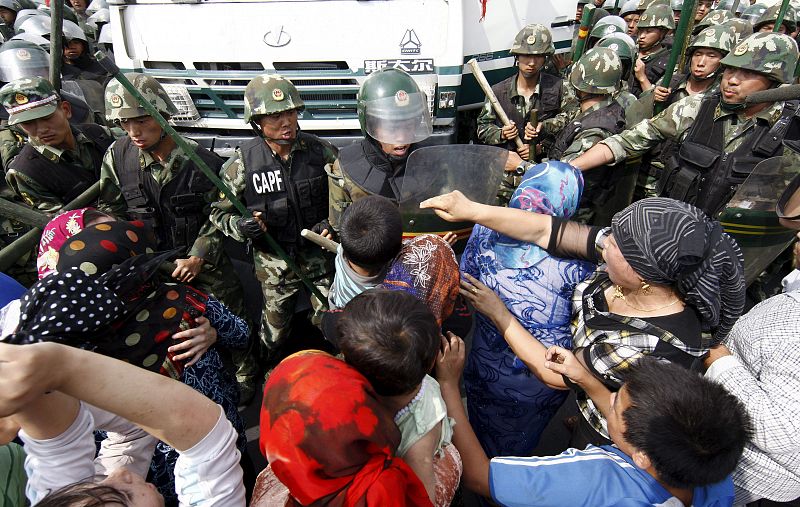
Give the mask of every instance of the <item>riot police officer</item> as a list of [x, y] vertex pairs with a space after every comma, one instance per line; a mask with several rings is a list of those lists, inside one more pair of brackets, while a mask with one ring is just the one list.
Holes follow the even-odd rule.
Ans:
[[352, 202], [369, 195], [380, 195], [398, 203], [407, 160], [415, 145], [432, 135], [432, 126], [427, 97], [410, 75], [399, 69], [387, 68], [373, 73], [363, 82], [358, 95], [358, 116], [364, 139], [359, 143], [346, 146], [340, 150], [336, 162], [327, 168], [329, 176], [329, 222], [334, 231], [338, 231], [342, 214]]
[[689, 96], [673, 104], [656, 117], [603, 141], [573, 161], [573, 165], [585, 170], [646, 152], [664, 140], [673, 140], [676, 147], [658, 185], [659, 195], [678, 199], [695, 205], [711, 216], [716, 216], [758, 162], [781, 153], [788, 125], [794, 120], [798, 105], [796, 101], [747, 104], [744, 100], [754, 92], [776, 87], [792, 81], [798, 56], [798, 46], [789, 36], [773, 33], [756, 33], [739, 43], [721, 62], [724, 69], [719, 94]]
[[[216, 199], [217, 189], [187, 155], [121, 84], [114, 78], [107, 87], [105, 93], [107, 119], [123, 129], [128, 135], [115, 141], [105, 155], [100, 172], [101, 190], [98, 200], [98, 209], [128, 219], [142, 221], [156, 236], [158, 250], [179, 250], [172, 276], [179, 281], [190, 283], [211, 294], [224, 303], [237, 315], [245, 317], [242, 291], [231, 262], [223, 247], [223, 236], [208, 219], [211, 205]], [[137, 73], [127, 73], [127, 77], [138, 91], [167, 119], [179, 112], [160, 83], [152, 77]], [[185, 139], [199, 157], [217, 174], [224, 160], [191, 140]], [[240, 367], [238, 382], [246, 388], [254, 372], [247, 376]], [[239, 364], [246, 363], [246, 358], [237, 357]], [[202, 278], [195, 280], [203, 272]]]
[[629, 82], [629, 91], [638, 98], [643, 91], [651, 89], [665, 73], [670, 51], [663, 43], [669, 31], [675, 29], [675, 25], [672, 12], [669, 5], [657, 4], [646, 9], [640, 18], [637, 25], [639, 58], [635, 64], [633, 75]]
[[63, 100], [45, 78], [21, 78], [0, 88], [0, 101], [9, 114], [8, 125], [17, 125], [28, 135], [29, 141], [9, 164], [6, 180], [10, 188], [29, 205], [45, 212], [55, 211], [79, 195], [97, 181], [104, 152], [114, 140], [108, 129], [94, 124], [70, 125], [72, 109], [69, 103]]
[[[538, 122], [557, 116], [561, 109], [562, 97], [562, 80], [552, 75], [540, 72], [548, 56], [553, 55], [555, 51], [551, 32], [544, 26], [539, 24], [526, 25], [516, 36], [509, 52], [515, 57], [518, 69], [516, 74], [492, 86], [494, 92], [501, 106], [511, 121], [512, 125], [504, 127], [497, 117], [489, 100], [485, 102], [477, 121], [477, 138], [485, 144], [506, 146], [511, 152], [516, 150], [513, 140], [521, 133], [524, 143], [531, 143], [535, 138], [535, 145], [526, 144], [519, 151], [519, 155], [525, 160], [541, 158], [541, 154], [531, 157], [529, 150], [534, 149], [545, 152], [552, 143], [552, 134], [546, 130], [537, 139], [534, 125], [529, 122], [531, 110], [536, 110]], [[499, 197], [502, 202], [507, 202], [522, 177], [511, 174], [505, 177], [501, 186]]]
[[[213, 204], [210, 217], [213, 224], [225, 234], [239, 241], [252, 242], [256, 276], [261, 283], [264, 299], [260, 336], [266, 359], [275, 359], [290, 330], [290, 320], [293, 315], [296, 297], [302, 286], [301, 280], [276, 253], [270, 250], [261, 237], [265, 231], [287, 251], [304, 275], [326, 296], [332, 279], [332, 257], [299, 236], [303, 228], [312, 228], [326, 219], [328, 212], [328, 179], [323, 166], [334, 163], [337, 151], [331, 144], [315, 136], [298, 130], [298, 117], [304, 108], [304, 103], [294, 85], [280, 75], [260, 75], [248, 83], [244, 96], [244, 116], [258, 136], [237, 148], [235, 155], [225, 164], [221, 172], [222, 181], [253, 212], [254, 218], [243, 218], [226, 197]], [[318, 323], [324, 303], [312, 296], [311, 301], [315, 314], [311, 320]]]

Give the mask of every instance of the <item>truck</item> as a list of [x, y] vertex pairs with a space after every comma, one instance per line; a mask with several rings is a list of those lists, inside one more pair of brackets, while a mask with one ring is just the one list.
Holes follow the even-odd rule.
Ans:
[[390, 66], [408, 71], [426, 94], [434, 128], [429, 144], [463, 142], [485, 97], [465, 62], [475, 57], [491, 84], [515, 73], [514, 59], [508, 52], [516, 32], [528, 23], [542, 23], [552, 31], [556, 53], [568, 51], [573, 37], [575, 2], [566, 0], [272, 0], [109, 0], [115, 62], [123, 70], [150, 74], [162, 84], [180, 112], [170, 119], [180, 132], [222, 155], [228, 155], [240, 144], [254, 135], [243, 119], [243, 91], [249, 80], [263, 73], [277, 73], [292, 81], [306, 104], [299, 120], [301, 128], [341, 146], [362, 139], [357, 114], [357, 92], [362, 82], [374, 71]]

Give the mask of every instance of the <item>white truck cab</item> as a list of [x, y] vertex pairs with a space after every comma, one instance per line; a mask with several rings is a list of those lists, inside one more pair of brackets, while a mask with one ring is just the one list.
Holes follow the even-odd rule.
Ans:
[[359, 86], [371, 72], [390, 65], [410, 72], [427, 95], [435, 131], [428, 143], [455, 143], [459, 113], [480, 107], [485, 97], [464, 62], [476, 58], [492, 84], [514, 73], [514, 61], [508, 51], [518, 30], [530, 23], [542, 23], [551, 30], [557, 52], [568, 51], [573, 37], [574, 0], [504, 0], [497, 2], [467, 0], [110, 0], [112, 34], [116, 64], [124, 71], [145, 72], [162, 83], [181, 112], [171, 120], [179, 131], [221, 154], [229, 153], [240, 143], [254, 135], [243, 119], [243, 90], [250, 79], [262, 73], [278, 73], [295, 83], [307, 107], [300, 117], [300, 128], [326, 138], [340, 146], [362, 138], [355, 108]]

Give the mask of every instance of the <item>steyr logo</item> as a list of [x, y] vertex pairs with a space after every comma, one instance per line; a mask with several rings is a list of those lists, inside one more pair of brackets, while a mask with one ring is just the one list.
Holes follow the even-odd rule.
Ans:
[[266, 32], [263, 37], [263, 42], [268, 46], [277, 48], [287, 46], [291, 41], [291, 37], [288, 32], [284, 31], [283, 26], [274, 28]]
[[413, 29], [407, 29], [400, 43], [400, 50], [401, 54], [420, 54], [421, 44], [418, 37]]

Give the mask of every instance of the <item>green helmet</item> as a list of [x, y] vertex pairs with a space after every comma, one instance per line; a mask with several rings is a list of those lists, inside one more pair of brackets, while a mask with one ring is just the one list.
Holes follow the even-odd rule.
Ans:
[[296, 87], [287, 79], [277, 74], [263, 74], [252, 79], [246, 87], [244, 95], [244, 120], [248, 123], [255, 121], [258, 116], [273, 114], [296, 109], [300, 112], [306, 107]]
[[49, 77], [49, 54], [36, 44], [21, 40], [11, 40], [0, 46], [0, 82], [7, 83], [26, 77], [38, 77], [45, 78]]
[[570, 84], [577, 90], [592, 94], [610, 94], [616, 91], [622, 76], [622, 64], [620, 59], [614, 51], [608, 48], [593, 48], [586, 52], [578, 61], [570, 74]]
[[[106, 87], [105, 92], [106, 118], [110, 121], [115, 121], [145, 116], [149, 114], [134, 96], [124, 88], [117, 79], [112, 79]], [[139, 93], [163, 115], [169, 117], [177, 114], [178, 110], [160, 83], [154, 77], [138, 73], [126, 73], [125, 76]]]
[[630, 77], [630, 73], [633, 67], [633, 63], [636, 59], [637, 51], [637, 44], [628, 34], [613, 33], [599, 40], [594, 48], [608, 48], [615, 52], [622, 62], [622, 79], [626, 80]]
[[657, 4], [649, 7], [644, 11], [639, 20], [637, 26], [638, 29], [645, 28], [660, 28], [668, 30], [676, 29], [672, 10], [669, 5], [661, 4]]
[[529, 24], [519, 31], [515, 38], [509, 53], [516, 55], [542, 55], [549, 56], [555, 53], [551, 32], [543, 25], [539, 24]]
[[366, 135], [386, 144], [412, 144], [428, 138], [432, 132], [432, 125], [427, 96], [419, 87], [414, 79], [407, 73], [399, 69], [385, 68], [369, 75], [360, 87], [357, 103], [358, 116], [362, 131]]
[[735, 44], [753, 34], [753, 29], [752, 24], [747, 20], [740, 18], [732, 18], [723, 23], [722, 26], [728, 26], [733, 30], [735, 37]]
[[756, 3], [744, 9], [742, 13], [741, 18], [749, 21], [754, 24], [758, 21], [762, 14], [767, 10], [767, 6], [760, 3]]
[[0, 88], [0, 102], [9, 114], [8, 124], [11, 125], [46, 117], [54, 113], [57, 107], [60, 97], [48, 80], [40, 77], [24, 78], [9, 83]]
[[[772, 23], [773, 25], [777, 20], [779, 10], [782, 4], [776, 4], [766, 9], [754, 24], [754, 31], [757, 32], [766, 24]], [[783, 19], [783, 24], [786, 28], [786, 33], [790, 33], [795, 31], [797, 26], [796, 21], [796, 14], [794, 9], [790, 6], [789, 6]]]
[[723, 56], [727, 55], [735, 42], [735, 33], [731, 27], [723, 24], [708, 27], [703, 30], [693, 39], [686, 52], [689, 56], [695, 49], [702, 48], [708, 48], [715, 49], [721, 52]]
[[683, 9], [684, 0], [671, 0], [670, 4], [670, 8], [674, 11], [682, 11]]
[[22, 10], [22, 6], [18, 0], [0, 0], [0, 7], [8, 9], [16, 13], [21, 10]]
[[723, 66], [745, 69], [761, 73], [773, 80], [782, 83], [790, 83], [794, 78], [795, 67], [798, 60], [798, 48], [796, 42], [789, 36], [772, 32], [764, 33], [759, 32], [752, 35], [737, 44], [729, 54], [720, 61]]
[[88, 48], [88, 41], [87, 37], [85, 33], [76, 23], [69, 21], [65, 19], [62, 26], [63, 36], [66, 43], [72, 40], [79, 40], [87, 44], [87, 50]]
[[589, 35], [589, 38], [599, 39], [607, 35], [614, 33], [627, 33], [627, 24], [624, 19], [618, 16], [608, 16], [599, 20], [592, 28]]
[[670, 0], [639, 0], [638, 10], [642, 12], [653, 6], [658, 5], [663, 5], [670, 6]]

